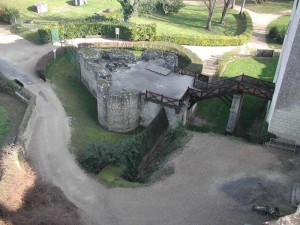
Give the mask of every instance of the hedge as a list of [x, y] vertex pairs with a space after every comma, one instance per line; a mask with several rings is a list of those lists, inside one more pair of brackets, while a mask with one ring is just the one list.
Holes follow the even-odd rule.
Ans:
[[12, 23], [14, 16], [17, 19], [21, 18], [20, 17], [20, 13], [18, 9], [14, 7], [10, 7], [5, 5], [0, 5], [0, 19], [8, 23]]
[[187, 35], [184, 36], [180, 35], [175, 35], [157, 34], [156, 36], [156, 40], [159, 41], [165, 41], [179, 44], [184, 45], [207, 46], [238, 46], [247, 43], [252, 36], [253, 27], [252, 26], [252, 21], [250, 15], [246, 12], [244, 12], [242, 16], [246, 24], [245, 23], [245, 28], [244, 32], [240, 35], [234, 36], [203, 36], [197, 35], [199, 36], [193, 35], [195, 36]]
[[108, 42], [86, 43], [82, 43], [78, 45], [79, 48], [84, 47], [106, 48], [116, 48], [133, 49], [137, 50], [156, 49], [172, 52], [182, 57], [186, 60], [191, 64], [198, 65], [199, 69], [198, 71], [193, 71], [201, 73], [202, 71], [202, 65], [203, 63], [201, 59], [194, 53], [190, 50], [182, 46], [175, 43], [163, 42], [159, 41], [149, 42], [145, 42], [141, 41], [143, 42]]
[[43, 43], [47, 43], [51, 42], [51, 29], [58, 29], [60, 38], [74, 38], [85, 37], [89, 35], [101, 35], [108, 38], [115, 38], [115, 28], [120, 28], [120, 33], [119, 37], [120, 39], [136, 41], [143, 41], [147, 40], [151, 41], [155, 40], [156, 30], [156, 24], [139, 24], [107, 21], [103, 22], [92, 22], [82, 21], [73, 23], [73, 22], [54, 24], [40, 28], [38, 31], [39, 40]]
[[269, 24], [267, 28], [268, 31], [267, 38], [272, 40], [278, 43], [282, 44], [284, 40], [288, 27], [290, 15], [285, 15], [274, 21]]

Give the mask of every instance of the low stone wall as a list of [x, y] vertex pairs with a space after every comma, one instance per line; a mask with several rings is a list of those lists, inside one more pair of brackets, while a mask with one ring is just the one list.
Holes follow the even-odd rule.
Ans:
[[[5, 92], [18, 98], [28, 104], [22, 120], [19, 127], [18, 132], [15, 139], [13, 144], [19, 144], [23, 146], [25, 151], [28, 150], [33, 131], [33, 127], [35, 120], [35, 116], [36, 96], [26, 89], [18, 87], [13, 81], [8, 80], [5, 78], [0, 74], [0, 89]], [[24, 159], [26, 154], [26, 152], [20, 152], [19, 155], [20, 159]], [[0, 173], [1, 175], [1, 170]]]
[[[45, 70], [46, 72], [47, 67], [52, 60], [54, 59], [54, 54], [52, 50], [45, 55], [41, 57], [38, 61], [36, 65], [36, 72], [39, 77], [46, 82], [46, 75]], [[65, 47], [56, 49], [56, 56], [64, 55], [65, 53]]]

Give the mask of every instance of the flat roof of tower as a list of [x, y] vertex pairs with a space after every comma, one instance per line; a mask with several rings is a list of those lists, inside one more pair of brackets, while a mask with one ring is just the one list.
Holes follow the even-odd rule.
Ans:
[[160, 66], [164, 65], [165, 60], [161, 59], [156, 60], [149, 61], [147, 62], [143, 61], [139, 61], [135, 64], [129, 64], [130, 69], [121, 68], [117, 68], [117, 72], [111, 72], [112, 76], [112, 89], [116, 91], [121, 90], [135, 90], [145, 92], [146, 90], [172, 98], [176, 99], [180, 99], [183, 95], [189, 86], [192, 87], [194, 78], [189, 76], [177, 74], [171, 71], [167, 76], [148, 70], [149, 65], [154, 64]]

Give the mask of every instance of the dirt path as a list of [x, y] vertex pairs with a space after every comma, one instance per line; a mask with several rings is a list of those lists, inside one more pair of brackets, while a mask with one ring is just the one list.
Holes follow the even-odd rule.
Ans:
[[[37, 95], [37, 108], [35, 128], [30, 147], [29, 157], [35, 168], [45, 180], [49, 180], [62, 189], [66, 195], [81, 211], [82, 217], [86, 224], [120, 225], [161, 224], [179, 225], [183, 224], [187, 225], [198, 224], [206, 225], [231, 224], [242, 224], [247, 223], [258, 224], [266, 219], [250, 212], [251, 204], [244, 204], [224, 192], [222, 188], [225, 184], [247, 177], [259, 177], [264, 180], [271, 180], [281, 187], [288, 193], [294, 178], [294, 170], [286, 173], [282, 162], [277, 159], [274, 154], [259, 146], [247, 144], [238, 140], [216, 135], [194, 133], [192, 139], [178, 156], [169, 161], [168, 167], [174, 167], [175, 173], [162, 181], [146, 187], [135, 189], [109, 188], [97, 182], [82, 171], [76, 163], [74, 157], [68, 150], [71, 132], [68, 118], [59, 100], [52, 89], [51, 85], [36, 78], [34, 74], [34, 67], [37, 60], [44, 54], [55, 47], [49, 45], [43, 46], [38, 46], [9, 33], [9, 26], [0, 25], [0, 49], [1, 53], [0, 68], [8, 73], [8, 77], [21, 79], [29, 89]], [[251, 188], [255, 188], [255, 184], [251, 184], [250, 194], [254, 192]], [[287, 211], [289, 206], [283, 204]], [[286, 196], [283, 197], [286, 202]]]

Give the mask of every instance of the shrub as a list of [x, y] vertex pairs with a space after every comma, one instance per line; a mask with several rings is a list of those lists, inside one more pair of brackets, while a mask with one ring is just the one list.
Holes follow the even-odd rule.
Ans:
[[0, 5], [0, 18], [4, 21], [8, 23], [11, 23], [14, 17], [17, 19], [21, 18], [20, 17], [20, 13], [18, 9], [14, 7], [9, 7], [4, 5]]
[[183, 2], [183, 0], [161, 0], [159, 4], [158, 5], [158, 9], [160, 9], [166, 14], [174, 14], [178, 13], [180, 9], [184, 7], [186, 5]]
[[59, 31], [59, 36], [65, 38], [71, 38], [84, 37], [88, 35], [102, 35], [106, 37], [111, 38], [115, 37], [115, 29], [116, 27], [120, 28], [120, 37], [121, 39], [137, 41], [150, 40], [154, 40], [156, 35], [156, 24], [138, 24], [121, 22], [111, 21], [99, 22], [88, 21], [90, 22], [83, 21], [80, 22], [73, 23], [71, 22], [55, 24], [49, 26], [45, 26], [38, 30], [39, 39], [43, 43], [48, 43], [51, 39], [51, 29], [57, 28]]
[[159, 41], [165, 41], [179, 44], [184, 45], [208, 46], [236, 46], [244, 44], [251, 38], [252, 34], [252, 22], [250, 17], [248, 13], [246, 12], [242, 15], [245, 22], [245, 28], [244, 32], [240, 35], [234, 36], [214, 36], [216, 37], [208, 36], [198, 36], [184, 35], [186, 36], [179, 35], [175, 35], [157, 34], [156, 36], [156, 40]]
[[289, 19], [290, 16], [283, 16], [278, 19], [270, 24], [267, 29], [268, 31], [267, 38], [272, 40], [276, 42], [281, 44], [283, 43], [286, 32], [287, 32]]
[[121, 150], [120, 146], [110, 143], [108, 144], [102, 143], [100, 144], [94, 144], [84, 151], [81, 151], [78, 157], [79, 162], [85, 170], [92, 173], [97, 174], [99, 173], [101, 169], [110, 164], [115, 164], [118, 160], [119, 162], [119, 157], [121, 157]]

